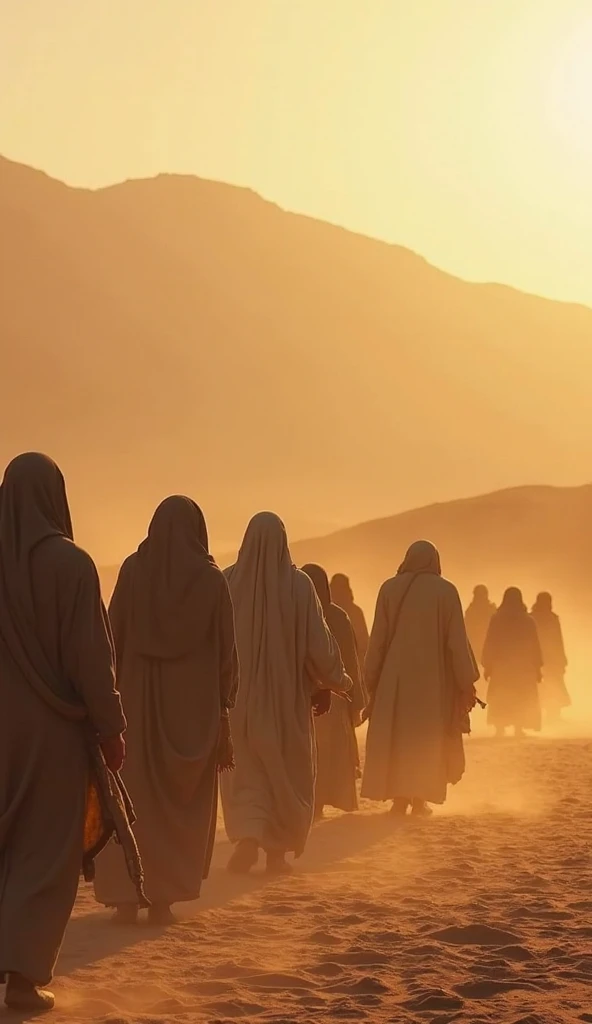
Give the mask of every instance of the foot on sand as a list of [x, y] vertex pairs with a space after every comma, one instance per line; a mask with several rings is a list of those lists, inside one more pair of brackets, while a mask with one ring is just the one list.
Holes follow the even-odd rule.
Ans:
[[240, 841], [236, 847], [228, 863], [227, 868], [228, 871], [235, 874], [247, 874], [257, 863], [259, 855], [258, 845], [256, 840], [246, 839]]
[[393, 799], [392, 806], [389, 813], [395, 817], [403, 817], [406, 815], [409, 804], [409, 800], [402, 798]]
[[120, 926], [132, 926], [137, 924], [138, 918], [138, 907], [134, 904], [122, 904], [117, 907], [111, 920], [113, 925]]
[[148, 909], [148, 921], [149, 925], [161, 927], [176, 923], [176, 920], [169, 906], [165, 904], [155, 903]]
[[5, 1003], [8, 1008], [17, 1011], [39, 1013], [52, 1010], [55, 1004], [55, 999], [52, 992], [38, 987], [19, 974], [9, 974], [6, 988]]
[[267, 873], [271, 875], [284, 876], [292, 874], [293, 870], [292, 866], [286, 862], [284, 852], [271, 851], [267, 853]]
[[415, 817], [429, 817], [433, 815], [433, 811], [424, 800], [413, 800], [412, 809], [412, 815]]

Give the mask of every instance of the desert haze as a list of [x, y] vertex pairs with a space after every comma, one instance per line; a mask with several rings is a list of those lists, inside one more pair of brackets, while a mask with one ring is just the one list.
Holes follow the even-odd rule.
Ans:
[[70, 485], [79, 539], [105, 564], [117, 562], [135, 547], [158, 500], [168, 492], [185, 491], [197, 497], [213, 525], [213, 543], [221, 551], [235, 546], [248, 516], [259, 507], [273, 507], [283, 514], [293, 536], [311, 536], [433, 502], [525, 484], [573, 485], [589, 479], [592, 427], [589, 383], [592, 366], [592, 309], [540, 299], [502, 286], [468, 284], [434, 268], [416, 254], [278, 208], [250, 191], [192, 177], [162, 176], [95, 191], [73, 189], [28, 167], [0, 160], [0, 328], [4, 367], [10, 375], [0, 414], [0, 457], [6, 463], [16, 450], [41, 447], [62, 463]]
[[[551, 589], [562, 617], [571, 661], [570, 682], [576, 720], [592, 719], [589, 679], [592, 670], [588, 638], [589, 621], [592, 614], [592, 552], [586, 540], [592, 516], [592, 485], [573, 488], [525, 487], [429, 506], [295, 543], [290, 547], [296, 563], [318, 562], [331, 574], [345, 570], [351, 577], [356, 596], [371, 622], [378, 589], [385, 578], [395, 573], [407, 547], [418, 537], [430, 537], [442, 552], [443, 572], [457, 583], [466, 604], [475, 584], [485, 582], [498, 602], [508, 584], [521, 586], [529, 604], [539, 590]], [[102, 567], [101, 576], [105, 597], [109, 598], [117, 576], [117, 565]], [[220, 564], [229, 565], [236, 557], [236, 551], [216, 551]]]

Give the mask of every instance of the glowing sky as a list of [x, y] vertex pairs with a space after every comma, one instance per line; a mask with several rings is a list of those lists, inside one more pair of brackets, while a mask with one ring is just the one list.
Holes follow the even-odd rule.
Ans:
[[504, 281], [538, 293], [592, 303], [592, 0], [0, 0], [0, 152], [72, 183], [92, 186], [172, 170], [248, 185], [286, 207], [411, 247], [438, 265], [469, 279]]

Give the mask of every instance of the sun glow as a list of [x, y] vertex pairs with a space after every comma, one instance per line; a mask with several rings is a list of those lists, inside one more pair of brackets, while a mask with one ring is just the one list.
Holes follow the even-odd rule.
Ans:
[[568, 38], [562, 48], [556, 65], [552, 83], [551, 103], [555, 122], [566, 144], [592, 156], [592, 17], [582, 23]]

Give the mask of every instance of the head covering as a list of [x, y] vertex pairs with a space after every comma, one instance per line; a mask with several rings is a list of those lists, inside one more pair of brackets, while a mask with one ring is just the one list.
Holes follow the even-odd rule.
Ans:
[[474, 587], [473, 594], [474, 602], [484, 604], [489, 604], [489, 592], [487, 586], [481, 584]]
[[404, 560], [398, 570], [398, 574], [410, 573], [415, 574], [428, 574], [441, 575], [441, 566], [439, 553], [437, 549], [430, 541], [420, 540], [415, 542], [409, 547]]
[[0, 635], [15, 664], [35, 691], [58, 712], [69, 718], [82, 719], [85, 715], [84, 708], [65, 698], [66, 681], [58, 678], [57, 669], [51, 665], [39, 641], [31, 569], [31, 556], [39, 545], [51, 538], [60, 537], [71, 542], [74, 536], [63, 474], [49, 457], [39, 453], [25, 453], [15, 458], [6, 469], [1, 489], [0, 508]]
[[235, 565], [226, 571], [234, 607], [238, 656], [241, 669], [241, 684], [238, 700], [246, 709], [246, 717], [260, 723], [269, 716], [285, 723], [293, 718], [293, 709], [300, 687], [298, 668], [296, 626], [298, 572], [291, 559], [285, 526], [278, 516], [269, 512], [261, 512], [254, 516], [248, 525]]
[[502, 602], [500, 606], [499, 612], [505, 615], [520, 616], [526, 614], [527, 610], [520, 589], [516, 587], [510, 587], [504, 593]]
[[354, 603], [354, 597], [349, 578], [347, 575], [339, 573], [333, 576], [331, 580], [330, 585], [332, 600], [340, 607], [347, 609]]
[[492, 620], [491, 627], [493, 640], [497, 641], [498, 636], [510, 648], [514, 645], [520, 644], [524, 636], [528, 634], [528, 630], [531, 625], [527, 609], [524, 603], [521, 591], [515, 587], [510, 587], [505, 592], [499, 608]]
[[140, 655], [162, 659], [175, 659], [188, 655], [200, 642], [208, 627], [218, 593], [212, 586], [212, 569], [216, 565], [208, 550], [208, 535], [203, 513], [194, 501], [182, 495], [175, 495], [165, 499], [157, 508], [150, 524], [147, 537], [142, 543], [133, 559], [133, 571], [129, 623], [131, 644]]
[[532, 611], [533, 615], [538, 616], [550, 615], [553, 611], [552, 595], [547, 592], [542, 592], [537, 595], [535, 603], [533, 606]]
[[[83, 722], [88, 712], [71, 690], [69, 680], [62, 677], [59, 666], [52, 664], [41, 645], [34, 596], [34, 582], [31, 570], [31, 556], [41, 544], [56, 538], [71, 544], [73, 531], [63, 475], [55, 463], [47, 456], [37, 453], [26, 453], [14, 459], [7, 467], [0, 492], [0, 637], [23, 678], [47, 705], [66, 719]], [[115, 833], [123, 851], [130, 876], [135, 886], [139, 905], [148, 906], [143, 887], [143, 871], [132, 828], [134, 813], [125, 788], [118, 777], [109, 772], [92, 732], [84, 730], [88, 745], [90, 774], [81, 847], [82, 867], [85, 878], [91, 880], [94, 872], [93, 861]], [[72, 589], [79, 584], [74, 574], [68, 580]]]
[[325, 570], [317, 564], [310, 563], [303, 566], [302, 571], [312, 580], [324, 614], [326, 618], [332, 603], [332, 598], [328, 576]]
[[351, 695], [353, 710], [362, 710], [366, 703], [367, 697], [362, 683], [353, 626], [346, 611], [331, 600], [331, 593], [328, 575], [322, 566], [312, 563], [303, 566], [302, 570], [311, 580], [314, 586], [321, 605], [326, 622], [339, 648], [346, 672], [352, 680], [353, 684]]
[[563, 681], [563, 675], [568, 665], [560, 619], [553, 609], [552, 595], [546, 591], [537, 595], [536, 601], [532, 608], [531, 617], [536, 626], [542, 650], [545, 673], [550, 677], [555, 677], [556, 695], [558, 700], [563, 702], [562, 706], [569, 706], [570, 700], [568, 692]]

